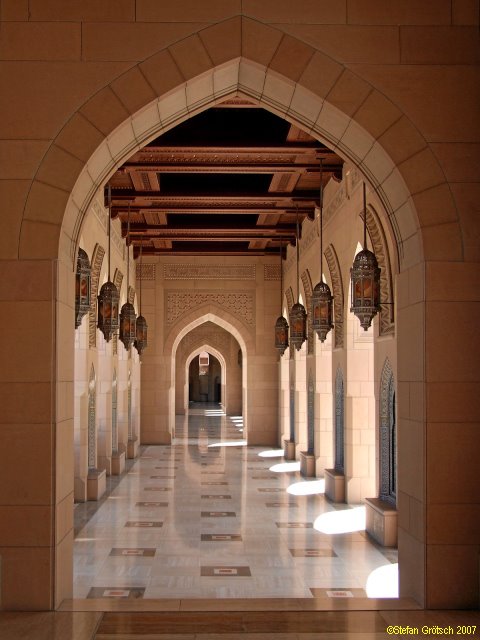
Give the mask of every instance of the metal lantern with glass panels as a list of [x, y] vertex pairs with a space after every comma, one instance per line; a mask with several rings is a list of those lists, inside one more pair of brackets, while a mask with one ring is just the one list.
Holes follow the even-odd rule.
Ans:
[[[128, 301], [122, 306], [120, 314], [120, 328], [119, 337], [125, 348], [128, 351], [130, 347], [134, 342], [136, 338], [136, 314], [133, 305]], [[129, 234], [130, 230], [130, 206], [129, 204], [127, 223], [127, 238], [126, 242], [127, 252], [127, 297], [129, 292], [130, 256], [130, 250], [129, 246], [130, 242], [130, 238]]]
[[87, 253], [82, 249], [80, 247], [78, 251], [76, 272], [75, 279], [76, 288], [75, 303], [75, 328], [79, 327], [84, 316], [86, 315], [90, 308], [90, 294], [91, 268]]
[[317, 334], [321, 342], [324, 342], [328, 333], [334, 326], [332, 321], [333, 311], [333, 297], [327, 283], [323, 281], [323, 162], [320, 158], [320, 218], [319, 222], [320, 228], [320, 281], [314, 288], [311, 299], [311, 312], [312, 328]]
[[141, 355], [143, 351], [148, 345], [147, 336], [147, 332], [148, 328], [146, 320], [142, 315], [139, 315], [136, 320], [136, 337], [134, 345], [139, 355]]
[[299, 301], [292, 306], [290, 314], [290, 341], [298, 351], [301, 349], [302, 345], [307, 339], [307, 314], [303, 305]]
[[365, 331], [369, 328], [374, 317], [380, 310], [380, 269], [375, 254], [367, 248], [366, 231], [366, 189], [364, 183], [363, 188], [364, 210], [364, 247], [356, 256], [351, 271], [351, 306], [350, 311], [356, 315]]
[[297, 207], [296, 222], [296, 255], [297, 277], [297, 302], [292, 307], [290, 314], [290, 341], [298, 351], [301, 349], [302, 345], [307, 339], [307, 313], [304, 306], [300, 302], [299, 254], [299, 230], [298, 209]]
[[145, 318], [142, 314], [142, 260], [143, 238], [142, 240], [140, 248], [140, 254], [139, 285], [139, 309], [140, 313], [136, 320], [136, 335], [134, 345], [140, 357], [143, 351], [148, 345], [147, 334], [148, 336], [148, 326]]
[[314, 288], [311, 299], [312, 327], [317, 334], [322, 344], [325, 340], [328, 333], [334, 326], [332, 321], [333, 311], [333, 298], [329, 286], [322, 279]]
[[287, 320], [283, 315], [277, 318], [275, 325], [275, 347], [282, 356], [289, 345], [289, 341], [288, 337], [289, 327]]
[[108, 343], [113, 335], [118, 331], [119, 325], [119, 293], [115, 285], [110, 279], [110, 262], [111, 228], [111, 189], [109, 184], [108, 191], [108, 277], [107, 282], [102, 285], [100, 292], [97, 298], [98, 302], [98, 319], [97, 326], [103, 334]]
[[[282, 315], [277, 318], [275, 325], [275, 347], [282, 357], [289, 344], [289, 337], [288, 339], [289, 326], [285, 317]], [[282, 313], [283, 299], [283, 268], [282, 261], [283, 245], [281, 243], [279, 256], [280, 254], [280, 310]]]
[[133, 344], [136, 338], [136, 315], [134, 307], [130, 302], [126, 302], [122, 307], [120, 313], [120, 329], [119, 336], [121, 341], [124, 345], [127, 351], [132, 343]]
[[101, 287], [98, 297], [98, 327], [102, 332], [107, 342], [109, 342], [113, 335], [118, 331], [119, 325], [118, 307], [119, 305], [119, 293], [114, 283], [109, 280]]

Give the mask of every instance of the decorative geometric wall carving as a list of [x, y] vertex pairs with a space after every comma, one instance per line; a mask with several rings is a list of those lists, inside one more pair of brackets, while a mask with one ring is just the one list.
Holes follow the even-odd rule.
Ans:
[[97, 445], [96, 438], [96, 379], [95, 370], [92, 363], [90, 372], [88, 392], [88, 469], [96, 469], [96, 449]]
[[127, 298], [129, 303], [133, 305], [134, 304], [135, 296], [135, 290], [131, 285], [130, 287], [129, 285]]
[[136, 277], [137, 283], [141, 279], [144, 281], [154, 281], [156, 276], [156, 265], [154, 264], [148, 263], [140, 265], [138, 262], [136, 265]]
[[190, 310], [206, 304], [213, 304], [225, 309], [241, 320], [249, 327], [253, 327], [255, 323], [255, 301], [253, 293], [242, 291], [237, 291], [233, 293], [213, 293], [209, 291], [200, 291], [196, 290], [191, 292], [181, 292], [165, 291], [166, 326], [170, 326]]
[[240, 265], [231, 265], [229, 266], [220, 264], [216, 265], [165, 264], [163, 268], [164, 272], [164, 279], [169, 280], [256, 280], [256, 269], [255, 265], [248, 266]]
[[294, 304], [294, 299], [292, 287], [289, 287], [285, 292], [286, 300], [287, 298], [288, 315], [290, 315], [291, 310]]
[[[390, 261], [388, 253], [388, 247], [382, 226], [374, 209], [370, 205], [367, 209], [367, 228], [370, 239], [381, 270], [380, 277], [380, 300], [387, 302], [393, 302], [393, 296]], [[380, 335], [384, 335], [393, 334], [395, 329], [394, 324], [394, 308], [393, 304], [381, 304], [379, 331]], [[361, 217], [363, 221], [364, 217], [362, 212]]]
[[393, 372], [389, 359], [387, 358], [384, 364], [382, 371], [380, 383], [380, 425], [380, 498], [396, 507], [396, 486], [397, 464], [396, 427], [395, 396], [395, 386]]
[[307, 313], [307, 354], [314, 354], [314, 333], [312, 325], [312, 317], [310, 312], [312, 291], [313, 291], [311, 279], [308, 268], [302, 273], [301, 278], [305, 295], [305, 306]]
[[334, 300], [334, 342], [335, 348], [341, 348], [344, 344], [344, 299], [343, 284], [339, 262], [334, 247], [330, 244], [323, 253], [325, 257], [329, 268]]
[[269, 281], [275, 281], [280, 280], [280, 266], [278, 265], [264, 265], [264, 280]]
[[94, 249], [92, 256], [91, 279], [91, 297], [90, 295], [91, 303], [89, 313], [89, 347], [93, 348], [96, 346], [97, 300], [100, 271], [105, 253], [105, 249], [101, 245], [97, 244]]
[[314, 408], [315, 388], [314, 379], [311, 371], [310, 370], [308, 381], [307, 409], [307, 426], [308, 448], [308, 453], [314, 454]]
[[335, 458], [334, 467], [337, 472], [344, 473], [345, 457], [344, 451], [345, 449], [345, 435], [344, 412], [344, 384], [342, 371], [339, 367], [337, 370], [335, 382], [335, 417], [334, 430]]

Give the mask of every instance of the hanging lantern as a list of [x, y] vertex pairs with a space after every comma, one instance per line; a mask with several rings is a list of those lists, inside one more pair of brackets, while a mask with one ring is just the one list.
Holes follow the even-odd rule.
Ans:
[[87, 253], [82, 249], [80, 247], [78, 251], [76, 272], [75, 279], [76, 288], [75, 303], [75, 328], [79, 327], [83, 318], [90, 309], [90, 292], [91, 268]]
[[364, 248], [356, 256], [351, 270], [351, 306], [350, 311], [356, 315], [365, 331], [369, 328], [374, 317], [380, 310], [380, 269], [375, 254], [367, 248], [366, 239], [366, 190], [365, 182], [363, 186], [364, 208]]
[[109, 184], [108, 191], [108, 281], [102, 285], [100, 292], [97, 298], [98, 302], [98, 321], [97, 326], [102, 332], [107, 342], [109, 342], [113, 334], [118, 330], [119, 326], [118, 305], [119, 307], [119, 293], [115, 285], [110, 279], [110, 254], [111, 232], [111, 188]]
[[[133, 305], [128, 301], [122, 306], [120, 314], [120, 327], [119, 336], [127, 352], [136, 338], [136, 314]], [[130, 214], [130, 204], [128, 208], [127, 229], [127, 237], [126, 241], [127, 251], [127, 295], [128, 297], [129, 285], [129, 279], [130, 269], [129, 264], [130, 250], [129, 246]]]
[[293, 305], [290, 314], [290, 341], [295, 347], [298, 352], [300, 350], [307, 337], [307, 314], [303, 305], [299, 301]]
[[380, 287], [380, 269], [375, 254], [367, 249], [364, 249], [356, 255], [351, 271], [351, 296], [352, 304], [350, 309], [358, 318], [362, 327], [366, 330], [370, 327], [373, 319], [380, 309], [379, 299]]
[[148, 345], [148, 326], [146, 320], [141, 313], [142, 297], [142, 260], [143, 238], [142, 238], [140, 250], [140, 285], [139, 308], [140, 313], [136, 320], [136, 337], [134, 345], [139, 355], [141, 356], [143, 351]]
[[312, 294], [311, 303], [312, 327], [317, 334], [321, 342], [324, 342], [328, 333], [334, 326], [332, 321], [333, 309], [333, 298], [328, 284], [323, 281], [323, 162], [320, 158], [320, 259], [320, 281], [315, 287]]
[[324, 342], [328, 333], [334, 326], [332, 321], [333, 307], [333, 298], [329, 286], [322, 279], [315, 287], [313, 291], [311, 301], [312, 327], [317, 334], [321, 342]]
[[102, 332], [107, 342], [109, 342], [114, 333], [118, 330], [119, 326], [118, 310], [119, 300], [119, 293], [114, 283], [109, 280], [102, 285], [98, 298], [98, 327]]
[[146, 320], [142, 315], [139, 315], [136, 320], [136, 337], [134, 345], [139, 355], [141, 355], [143, 351], [148, 345], [147, 336], [147, 332], [148, 328]]
[[289, 345], [288, 336], [289, 326], [287, 321], [284, 316], [280, 316], [277, 320], [275, 326], [275, 347], [282, 356]]
[[[281, 357], [289, 345], [288, 336], [289, 326], [285, 317], [282, 314], [277, 320], [275, 326], [275, 346]], [[280, 310], [282, 313], [283, 299], [283, 273], [282, 258], [283, 246], [281, 242], [280, 251]]]
[[120, 313], [120, 326], [119, 335], [120, 339], [124, 345], [127, 351], [136, 338], [136, 315], [134, 307], [131, 303], [127, 302], [122, 307]]
[[290, 314], [290, 343], [295, 346], [296, 350], [299, 351], [307, 338], [307, 314], [304, 306], [300, 303], [299, 288], [300, 290], [299, 267], [299, 231], [298, 208], [297, 206], [296, 219], [296, 252], [297, 274], [297, 302], [292, 307]]

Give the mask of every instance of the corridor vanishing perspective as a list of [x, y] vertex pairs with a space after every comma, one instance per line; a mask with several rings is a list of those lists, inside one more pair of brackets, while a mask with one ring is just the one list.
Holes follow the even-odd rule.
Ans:
[[[127, 473], [77, 535], [74, 544], [74, 598], [259, 598], [264, 597], [311, 598], [394, 597], [398, 596], [397, 551], [376, 546], [365, 536], [365, 506], [329, 503], [324, 496], [324, 479], [305, 479], [299, 473], [299, 462], [284, 462], [283, 450], [248, 445], [243, 437], [242, 416], [227, 416], [217, 403], [191, 403], [186, 416], [177, 416], [176, 436], [171, 446], [146, 446]], [[75, 519], [80, 522], [86, 503], [75, 508]]]

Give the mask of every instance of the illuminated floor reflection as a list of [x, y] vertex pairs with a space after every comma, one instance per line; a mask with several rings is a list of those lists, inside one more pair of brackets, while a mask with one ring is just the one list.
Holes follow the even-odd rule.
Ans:
[[197, 405], [189, 406], [188, 416], [177, 416], [174, 443], [170, 446], [151, 446], [143, 448], [139, 457], [101, 503], [88, 503], [75, 509], [75, 517], [83, 512], [74, 546], [74, 594], [76, 598], [97, 597], [99, 593], [122, 594], [138, 598], [277, 598], [339, 597], [343, 592], [365, 597], [383, 588], [383, 594], [393, 592], [396, 552], [383, 550], [369, 541], [364, 532], [364, 507], [333, 506], [325, 499], [323, 478], [304, 479], [300, 474], [298, 462], [284, 460], [282, 449], [248, 446], [242, 434], [242, 416], [226, 416], [218, 405]]

